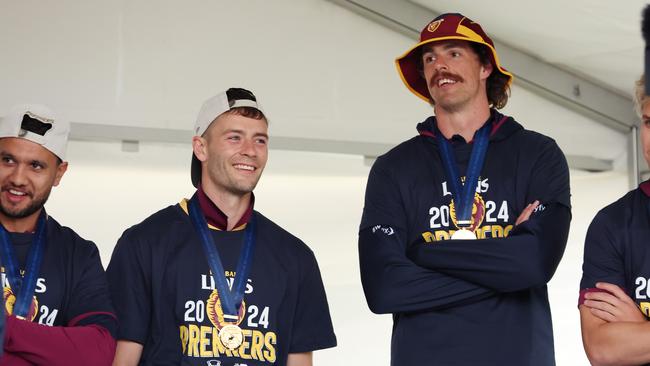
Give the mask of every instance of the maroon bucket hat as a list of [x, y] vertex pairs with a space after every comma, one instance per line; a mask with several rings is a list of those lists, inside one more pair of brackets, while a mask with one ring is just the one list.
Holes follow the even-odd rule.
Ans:
[[478, 43], [489, 48], [490, 51], [489, 56], [496, 72], [499, 72], [509, 78], [508, 85], [512, 83], [513, 75], [501, 66], [493, 41], [489, 37], [483, 30], [479, 24], [466, 17], [461, 14], [455, 13], [447, 13], [437, 17], [427, 25], [421, 31], [419, 43], [412, 47], [404, 54], [395, 60], [398, 72], [402, 80], [409, 90], [422, 99], [428, 102], [430, 100], [428, 87], [426, 81], [421, 75], [418, 69], [418, 60], [421, 56], [420, 47], [426, 44], [438, 41], [454, 39]]

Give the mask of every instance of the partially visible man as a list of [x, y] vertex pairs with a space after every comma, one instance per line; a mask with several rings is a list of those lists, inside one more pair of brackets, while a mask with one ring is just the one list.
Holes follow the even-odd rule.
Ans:
[[196, 191], [192, 198], [165, 208], [124, 232], [116, 247], [108, 269], [109, 283], [120, 321], [115, 365], [119, 365], [306, 366], [312, 365], [312, 351], [336, 346], [324, 289], [316, 260], [311, 250], [301, 241], [253, 209], [255, 188], [267, 161], [268, 149], [268, 122], [254, 95], [245, 89], [231, 88], [206, 101], [201, 108], [194, 129], [191, 175]]
[[435, 365], [512, 365], [549, 366], [555, 364], [551, 316], [546, 284], [551, 278], [564, 252], [571, 218], [568, 167], [564, 156], [553, 139], [525, 129], [512, 118], [496, 111], [506, 105], [512, 75], [501, 66], [493, 43], [479, 24], [460, 14], [442, 14], [423, 28], [419, 42], [396, 61], [400, 75], [409, 90], [432, 105], [435, 115], [417, 125], [418, 134], [377, 159], [370, 172], [359, 236], [359, 247], [362, 281], [370, 310], [379, 313], [393, 313], [392, 366]]
[[105, 274], [96, 245], [80, 237], [71, 229], [61, 225], [46, 213], [44, 206], [53, 187], [58, 185], [68, 166], [64, 160], [70, 124], [55, 117], [47, 107], [35, 105], [21, 105], [12, 109], [0, 122], [0, 253], [5, 311], [7, 315], [3, 355], [0, 365], [110, 365], [115, 351], [114, 333], [118, 325], [109, 297]]
[[[633, 365], [650, 364], [650, 321], [650, 244], [650, 181], [645, 181], [621, 198], [599, 211], [593, 220], [587, 232], [584, 251], [583, 274], [580, 286], [579, 306], [583, 343], [587, 355], [592, 365]], [[639, 128], [645, 160], [650, 164], [650, 98], [644, 93], [645, 80], [643, 76], [636, 82], [635, 95], [635, 107], [641, 121]]]

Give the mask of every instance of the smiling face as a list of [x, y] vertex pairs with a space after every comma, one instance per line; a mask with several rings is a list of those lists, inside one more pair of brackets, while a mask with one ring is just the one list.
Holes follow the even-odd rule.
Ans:
[[475, 51], [471, 47], [467, 41], [455, 40], [445, 40], [427, 44], [422, 47], [422, 71], [427, 84], [430, 95], [435, 104], [436, 108], [441, 108], [449, 112], [456, 112], [468, 107], [472, 107], [479, 103], [487, 105], [486, 81], [493, 69], [490, 63], [482, 65]]
[[203, 189], [238, 196], [243, 196], [252, 192], [260, 178], [267, 161], [268, 153], [268, 127], [265, 119], [256, 119], [242, 116], [235, 113], [224, 113], [213, 122], [202, 137], [194, 137], [193, 142], [194, 153], [201, 162], [202, 166], [202, 175], [201, 182]]
[[56, 156], [48, 150], [36, 143], [20, 138], [0, 138], [0, 218], [5, 226], [8, 221], [28, 219], [35, 219], [48, 198], [53, 186], [57, 186], [67, 167], [67, 162], [59, 164]]

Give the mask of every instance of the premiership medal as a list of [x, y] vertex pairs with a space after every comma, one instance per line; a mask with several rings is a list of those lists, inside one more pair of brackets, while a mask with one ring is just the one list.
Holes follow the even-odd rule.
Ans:
[[477, 239], [477, 237], [475, 233], [465, 228], [460, 228], [462, 229], [458, 230], [452, 234], [451, 239], [454, 240], [473, 240]]
[[489, 120], [475, 134], [471, 154], [466, 173], [466, 178], [464, 184], [461, 180], [458, 170], [457, 163], [452, 150], [450, 143], [440, 132], [436, 134], [441, 158], [449, 184], [450, 189], [453, 201], [457, 204], [456, 208], [457, 226], [459, 230], [452, 234], [451, 239], [458, 240], [468, 240], [477, 239], [476, 235], [470, 228], [472, 225], [472, 210], [474, 203], [474, 196], [477, 188], [479, 176], [485, 159], [489, 142], [489, 136], [492, 124]]
[[[36, 316], [36, 307], [35, 303], [36, 299], [34, 295], [37, 280], [40, 270], [46, 243], [46, 215], [45, 210], [41, 210], [38, 218], [35, 232], [25, 265], [24, 277], [20, 275], [19, 265], [8, 233], [4, 227], [0, 224], [0, 255], [11, 290], [9, 295], [4, 292], [5, 302], [5, 309], [9, 314], [9, 311], [19, 319], [31, 321]], [[10, 303], [8, 300], [14, 295], [13, 306], [9, 307]]]
[[234, 350], [238, 348], [242, 344], [243, 340], [243, 334], [242, 330], [239, 326], [232, 324], [227, 324], [220, 329], [218, 334], [222, 344], [230, 350]]
[[[223, 313], [223, 318], [239, 320], [239, 312], [242, 305], [246, 282], [250, 271], [255, 244], [256, 225], [255, 214], [252, 214], [244, 232], [244, 241], [237, 266], [235, 278], [231, 290], [228, 285], [221, 260], [212, 236], [209, 231], [207, 222], [199, 206], [198, 200], [195, 195], [189, 202], [188, 209], [190, 218], [200, 238], [212, 275], [220, 301], [215, 302], [215, 306], [220, 306]], [[236, 349], [243, 343], [243, 331], [237, 324], [227, 323], [220, 328], [218, 334], [222, 344], [231, 351]]]

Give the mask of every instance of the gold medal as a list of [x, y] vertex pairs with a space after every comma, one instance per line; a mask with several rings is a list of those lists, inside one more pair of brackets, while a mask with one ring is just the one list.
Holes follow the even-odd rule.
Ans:
[[454, 240], [473, 240], [477, 239], [476, 234], [473, 232], [465, 228], [461, 228], [453, 234], [452, 233], [451, 239]]
[[234, 350], [238, 348], [242, 344], [243, 340], [243, 334], [242, 330], [239, 326], [232, 324], [228, 324], [219, 329], [219, 337], [223, 345], [230, 350]]

